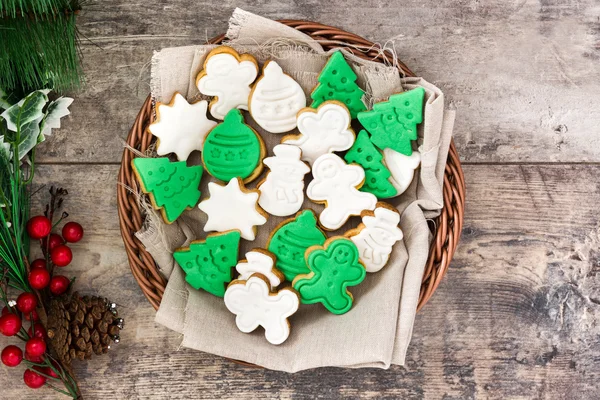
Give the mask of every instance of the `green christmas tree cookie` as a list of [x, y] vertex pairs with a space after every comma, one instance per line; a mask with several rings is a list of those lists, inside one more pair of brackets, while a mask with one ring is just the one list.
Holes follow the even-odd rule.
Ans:
[[186, 280], [194, 289], [202, 289], [216, 296], [220, 297], [224, 296], [227, 284], [232, 280], [232, 269], [237, 263], [240, 238], [240, 232], [234, 230], [221, 233], [211, 234], [203, 241], [193, 241], [188, 248], [177, 249], [173, 255], [178, 264], [179, 264], [186, 274]]
[[182, 214], [184, 210], [192, 208], [197, 204], [201, 194], [199, 186], [202, 175], [202, 166], [187, 166], [185, 161], [172, 162], [167, 158], [149, 158], [139, 157], [133, 159], [132, 166], [145, 193], [149, 194], [153, 205], [156, 209], [160, 209], [164, 220], [169, 224], [173, 222]]
[[344, 104], [348, 109], [352, 119], [356, 118], [357, 114], [367, 109], [363, 101], [363, 92], [356, 83], [357, 76], [345, 59], [341, 51], [336, 51], [330, 57], [327, 63], [319, 75], [318, 78], [319, 83], [311, 94], [312, 102], [311, 107], [316, 108], [325, 101], [332, 100], [336, 100]]
[[344, 157], [348, 163], [356, 163], [363, 167], [365, 174], [365, 180], [363, 186], [358, 190], [371, 193], [381, 199], [392, 197], [396, 196], [398, 192], [388, 179], [392, 175], [382, 162], [383, 157], [379, 150], [372, 144], [368, 134], [365, 130], [361, 130], [356, 140]]
[[412, 155], [412, 141], [417, 140], [417, 124], [421, 124], [423, 117], [423, 102], [425, 90], [420, 87], [409, 91], [390, 96], [389, 100], [385, 102], [376, 103], [371, 111], [362, 112], [358, 114], [358, 119], [366, 130], [372, 135], [371, 140], [375, 145], [381, 149], [390, 148], [408, 156]]
[[301, 301], [306, 304], [322, 303], [329, 311], [335, 314], [343, 314], [349, 311], [353, 303], [353, 296], [346, 288], [360, 284], [366, 276], [366, 269], [359, 261], [359, 251], [355, 244], [349, 239], [340, 236], [328, 239], [323, 247], [318, 246], [308, 250], [306, 257], [311, 273], [304, 275], [297, 275], [292, 284], [294, 289], [298, 291], [301, 297]]
[[276, 265], [279, 270], [284, 273], [286, 279], [291, 281], [299, 274], [305, 274], [310, 272], [306, 263], [304, 256], [307, 249], [312, 246], [317, 245], [321, 245], [326, 241], [326, 236], [317, 226], [316, 216], [312, 210], [306, 210], [298, 212], [295, 217], [284, 221], [273, 233], [267, 245], [268, 250], [276, 255]]
[[202, 160], [208, 173], [220, 180], [228, 182], [233, 178], [238, 177], [242, 179], [244, 183], [248, 183], [257, 177], [262, 171], [262, 160], [266, 153], [264, 144], [258, 133], [245, 123], [240, 110], [233, 109], [226, 114], [224, 121], [212, 129], [207, 136], [204, 143], [202, 153]]

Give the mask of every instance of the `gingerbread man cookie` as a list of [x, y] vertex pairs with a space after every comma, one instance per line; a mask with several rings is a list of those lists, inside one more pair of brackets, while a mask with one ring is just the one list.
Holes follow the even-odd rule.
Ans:
[[272, 287], [278, 287], [284, 279], [283, 274], [274, 266], [276, 257], [269, 251], [262, 249], [253, 249], [245, 254], [246, 259], [238, 262], [236, 269], [239, 274], [238, 280], [247, 280], [255, 273], [260, 273], [266, 277]]

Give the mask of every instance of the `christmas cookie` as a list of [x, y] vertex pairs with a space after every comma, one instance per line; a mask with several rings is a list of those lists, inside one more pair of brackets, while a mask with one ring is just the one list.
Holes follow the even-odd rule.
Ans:
[[248, 54], [239, 55], [233, 48], [226, 46], [221, 46], [214, 49], [208, 54], [204, 63], [203, 69], [197, 77], [196, 82], [198, 89], [202, 94], [215, 97], [210, 103], [210, 113], [216, 119], [223, 120], [229, 111], [233, 109], [248, 109], [248, 97], [251, 90], [251, 86], [258, 74], [258, 65], [254, 57]]
[[296, 115], [300, 109], [306, 106], [306, 98], [302, 88], [295, 80], [288, 75], [284, 73], [280, 66], [274, 61], [268, 61], [264, 66], [262, 75], [255, 84], [250, 94], [249, 107], [250, 113], [256, 122], [265, 130], [272, 133], [281, 133], [290, 131], [296, 127]]
[[390, 148], [408, 156], [412, 155], [412, 141], [417, 140], [417, 124], [421, 124], [423, 117], [423, 101], [425, 92], [423, 88], [419, 87], [409, 91], [390, 96], [388, 101], [384, 102], [376, 103], [371, 111], [362, 112], [358, 114], [358, 119], [367, 131], [372, 135], [371, 139], [374, 144], [381, 149]]
[[267, 247], [270, 252], [276, 255], [276, 265], [279, 270], [283, 272], [287, 280], [291, 281], [299, 274], [305, 274], [310, 272], [306, 263], [304, 256], [307, 249], [312, 246], [321, 245], [325, 242], [326, 236], [324, 232], [319, 229], [314, 211], [310, 210], [305, 210], [300, 212], [294, 217], [283, 222], [277, 227], [273, 231], [267, 243]]
[[288, 318], [298, 310], [300, 302], [297, 292], [289, 287], [273, 292], [270, 289], [269, 281], [262, 274], [254, 274], [247, 281], [241, 280], [235, 280], [230, 283], [224, 297], [225, 304], [228, 310], [236, 315], [236, 325], [243, 333], [251, 333], [261, 325], [265, 330], [265, 337], [271, 344], [278, 345], [282, 343], [289, 337], [290, 329]]
[[221, 232], [229, 230], [240, 230], [242, 238], [251, 241], [255, 239], [256, 231], [256, 226], [265, 224], [267, 220], [266, 214], [257, 204], [260, 192], [257, 190], [249, 190], [245, 188], [240, 178], [232, 178], [227, 185], [224, 186], [213, 182], [209, 183], [208, 188], [210, 196], [198, 205], [199, 209], [208, 214], [208, 220], [204, 228], [204, 232], [216, 231]]
[[312, 164], [320, 156], [327, 153], [346, 150], [350, 148], [354, 142], [355, 138], [354, 132], [350, 126], [350, 115], [347, 108], [341, 103], [336, 101], [328, 101], [321, 104], [316, 110], [312, 108], [304, 108], [298, 113], [297, 120], [297, 125], [300, 135], [288, 135], [283, 137], [282, 143], [298, 146], [302, 151], [302, 159]]
[[232, 109], [225, 117], [224, 121], [211, 130], [205, 139], [202, 155], [202, 160], [208, 173], [218, 179], [226, 182], [235, 177], [240, 177], [245, 184], [255, 179], [262, 171], [262, 160], [266, 154], [266, 149], [262, 139], [255, 130], [245, 124], [241, 112], [237, 109]]
[[349, 110], [352, 119], [356, 118], [357, 114], [367, 109], [363, 101], [363, 92], [356, 82], [357, 76], [345, 59], [341, 51], [336, 51], [330, 57], [327, 63], [318, 77], [319, 83], [311, 94], [312, 102], [311, 107], [316, 108], [326, 101], [331, 100], [336, 100], [344, 104]]
[[377, 206], [374, 211], [364, 211], [361, 215], [362, 219], [362, 223], [356, 228], [347, 232], [345, 236], [351, 239], [358, 248], [361, 260], [365, 267], [367, 272], [376, 272], [382, 269], [387, 263], [392, 250], [392, 246], [398, 241], [402, 240], [403, 234], [398, 225], [400, 221], [400, 214], [395, 208], [388, 204], [380, 202]]
[[131, 164], [143, 192], [148, 194], [155, 209], [160, 209], [164, 221], [169, 224], [175, 221], [186, 209], [190, 209], [197, 204], [201, 194], [199, 186], [202, 175], [202, 166], [187, 166], [185, 161], [172, 162], [167, 158], [149, 158], [139, 157], [133, 159]]
[[232, 269], [236, 264], [238, 256], [240, 236], [239, 231], [229, 231], [221, 233], [211, 234], [204, 240], [193, 241], [189, 247], [177, 249], [173, 254], [174, 259], [181, 267], [186, 274], [186, 281], [195, 289], [202, 289], [216, 296], [223, 297], [225, 293], [226, 285], [232, 280]]
[[265, 179], [257, 187], [260, 191], [259, 205], [266, 211], [271, 214], [277, 216], [288, 216], [294, 214], [301, 208], [304, 198], [304, 175], [310, 172], [310, 168], [300, 160], [301, 156], [301, 150], [294, 146], [282, 144], [274, 147], [273, 149], [275, 156], [266, 158], [263, 162], [270, 170]]
[[420, 152], [414, 150], [409, 157], [403, 154], [395, 151], [390, 148], [383, 149], [384, 159], [383, 161], [391, 173], [390, 181], [396, 190], [398, 195], [404, 193], [413, 180], [416, 168], [420, 165], [421, 157]]
[[189, 104], [181, 94], [175, 93], [169, 105], [157, 103], [156, 112], [156, 120], [148, 128], [151, 133], [158, 138], [156, 150], [158, 155], [162, 156], [171, 153], [175, 153], [179, 161], [186, 160], [192, 151], [197, 150], [202, 150], [202, 144], [206, 135], [217, 123], [208, 119], [206, 115], [208, 104], [205, 100]]
[[323, 247], [317, 246], [309, 248], [306, 253], [307, 262], [311, 273], [304, 275], [298, 275], [294, 280], [292, 285], [300, 294], [302, 303], [310, 304], [321, 303], [331, 312], [335, 314], [343, 314], [349, 311], [353, 303], [353, 297], [347, 288], [361, 283], [367, 274], [365, 268], [359, 260], [359, 253], [357, 248], [351, 240], [339, 236], [328, 239]]
[[239, 275], [238, 280], [247, 280], [255, 273], [259, 273], [266, 277], [273, 288], [279, 286], [284, 279], [284, 275], [274, 266], [276, 258], [271, 252], [263, 249], [254, 249], [245, 254], [246, 259], [238, 262], [236, 269]]
[[319, 216], [319, 222], [324, 229], [335, 230], [341, 227], [351, 215], [359, 215], [364, 210], [373, 210], [378, 200], [373, 194], [357, 190], [364, 184], [365, 171], [358, 165], [347, 165], [341, 158], [334, 154], [328, 153], [319, 157], [313, 165], [312, 173], [314, 178], [307, 187], [307, 195], [311, 200], [325, 204], [325, 208]]

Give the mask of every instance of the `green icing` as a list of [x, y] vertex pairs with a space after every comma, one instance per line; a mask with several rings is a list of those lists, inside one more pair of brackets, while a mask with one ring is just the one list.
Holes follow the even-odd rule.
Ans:
[[185, 161], [172, 162], [167, 158], [150, 158], [138, 157], [133, 160], [133, 166], [141, 182], [142, 189], [153, 197], [154, 204], [162, 209], [163, 216], [168, 223], [172, 223], [182, 214], [185, 209], [193, 207], [197, 204], [201, 194], [199, 186], [202, 175], [202, 166], [187, 166]]
[[186, 274], [186, 280], [194, 289], [202, 289], [218, 297], [224, 297], [226, 286], [232, 279], [232, 269], [237, 263], [240, 238], [240, 231], [228, 231], [230, 232], [213, 234], [208, 236], [205, 241], [198, 241], [192, 242], [189, 248], [181, 249], [176, 250], [173, 255], [178, 264], [179, 264]]
[[417, 140], [417, 124], [421, 124], [423, 117], [423, 101], [425, 91], [421, 86], [412, 90], [390, 96], [389, 100], [385, 102], [376, 103], [371, 111], [362, 112], [358, 114], [358, 119], [366, 130], [372, 135], [371, 141], [381, 149], [390, 148], [403, 154], [410, 156], [412, 153], [412, 141]]
[[238, 177], [243, 180], [251, 176], [261, 162], [261, 142], [257, 133], [249, 126], [245, 124], [240, 110], [232, 109], [225, 117], [224, 121], [213, 128], [206, 137], [202, 152], [202, 158], [207, 171], [216, 178], [228, 182], [231, 178]]
[[396, 196], [398, 192], [388, 179], [392, 175], [382, 162], [383, 157], [379, 150], [374, 146], [369, 137], [369, 135], [365, 130], [361, 130], [358, 135], [356, 140], [344, 157], [348, 163], [356, 163], [363, 167], [365, 174], [365, 180], [363, 185], [359, 190], [371, 193], [381, 199]]
[[317, 223], [315, 215], [311, 210], [303, 210], [295, 218], [283, 223], [273, 234], [268, 244], [268, 250], [276, 255], [276, 265], [279, 270], [283, 272], [287, 280], [291, 281], [299, 274], [305, 274], [310, 272], [304, 257], [307, 248], [316, 245], [323, 245], [326, 239], [325, 234], [317, 227]]
[[299, 276], [293, 283], [293, 288], [299, 292], [302, 302], [306, 304], [322, 303], [329, 311], [335, 314], [343, 314], [351, 309], [353, 302], [353, 298], [347, 288], [361, 283], [366, 275], [366, 269], [359, 261], [359, 250], [350, 239], [339, 237], [328, 242], [324, 248], [311, 251], [307, 257], [307, 262], [312, 273], [304, 276]]
[[321, 72], [318, 77], [319, 84], [311, 94], [312, 102], [311, 107], [316, 108], [325, 101], [332, 100], [336, 100], [344, 104], [348, 109], [352, 119], [356, 118], [357, 114], [367, 109], [363, 101], [363, 92], [356, 83], [357, 76], [349, 65], [340, 51], [336, 51], [330, 57], [327, 63]]

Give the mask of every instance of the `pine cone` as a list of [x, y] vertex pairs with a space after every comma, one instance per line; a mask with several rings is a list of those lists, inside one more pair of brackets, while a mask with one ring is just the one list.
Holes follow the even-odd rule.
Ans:
[[61, 362], [69, 366], [73, 359], [83, 360], [92, 358], [92, 354], [100, 355], [107, 352], [111, 341], [118, 343], [120, 330], [123, 326], [123, 320], [119, 318], [114, 304], [109, 303], [106, 299], [93, 296], [81, 296], [76, 292], [70, 297], [62, 297], [51, 300], [48, 313], [47, 331], [51, 346], [56, 355]]

